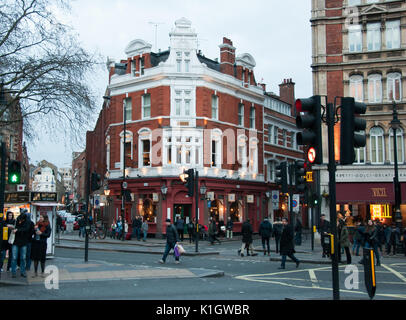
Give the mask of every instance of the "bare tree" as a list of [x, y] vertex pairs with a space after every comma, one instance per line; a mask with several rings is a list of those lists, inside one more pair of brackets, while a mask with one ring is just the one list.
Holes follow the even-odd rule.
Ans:
[[[80, 46], [77, 36], [70, 27], [59, 22], [55, 16], [55, 10], [65, 13], [70, 9], [67, 0], [0, 0], [0, 88], [10, 93], [9, 98], [0, 107], [0, 127], [9, 124], [11, 117], [2, 117], [12, 105], [19, 103], [24, 124], [24, 134], [30, 138], [46, 133], [51, 134], [56, 130], [68, 133], [75, 142], [80, 141], [82, 132], [90, 127], [96, 108], [96, 100], [93, 96], [90, 84], [92, 72], [102, 65], [100, 57], [89, 53]], [[40, 120], [41, 132], [35, 132], [33, 127], [37, 127]]]

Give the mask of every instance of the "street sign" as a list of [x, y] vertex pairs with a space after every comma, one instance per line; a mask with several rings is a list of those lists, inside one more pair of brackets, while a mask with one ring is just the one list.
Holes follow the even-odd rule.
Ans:
[[316, 152], [315, 148], [311, 147], [308, 151], [308, 152], [307, 156], [310, 163], [314, 163], [314, 162], [316, 158]]
[[300, 195], [298, 194], [293, 194], [292, 199], [292, 204], [293, 212], [298, 213], [299, 213], [299, 207]]
[[123, 189], [126, 189], [128, 185], [126, 181], [125, 180], [122, 184]]

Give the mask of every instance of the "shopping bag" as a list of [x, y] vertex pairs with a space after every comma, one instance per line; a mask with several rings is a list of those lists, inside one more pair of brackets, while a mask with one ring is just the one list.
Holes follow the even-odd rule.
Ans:
[[179, 254], [180, 255], [184, 254], [185, 252], [185, 250], [182, 245], [178, 244], [177, 246]]
[[3, 227], [3, 241], [8, 241], [8, 227]]
[[175, 245], [174, 249], [175, 257], [179, 257], [180, 255], [178, 245]]
[[9, 240], [8, 238], [8, 243], [11, 244], [13, 244], [15, 239], [15, 234], [13, 231], [10, 235]]

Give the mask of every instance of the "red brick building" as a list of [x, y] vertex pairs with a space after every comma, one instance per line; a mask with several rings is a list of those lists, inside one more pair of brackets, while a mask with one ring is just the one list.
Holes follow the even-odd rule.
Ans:
[[[395, 153], [393, 140], [397, 141], [397, 156], [402, 193], [401, 211], [404, 225], [406, 221], [406, 164], [405, 160], [406, 86], [405, 76], [406, 72], [406, 2], [397, 0], [325, 0], [312, 2], [312, 16], [311, 23], [313, 39], [312, 67], [313, 73], [313, 94], [327, 97], [327, 101], [332, 103], [336, 97], [351, 97], [367, 105], [367, 112], [362, 116], [366, 121], [366, 147], [356, 149], [356, 158], [353, 165], [338, 166], [336, 180], [337, 210], [348, 211], [359, 220], [378, 219], [388, 224], [394, 223], [393, 209], [395, 200], [393, 182]], [[320, 173], [320, 194], [329, 195], [327, 169], [325, 165], [317, 169]], [[396, 139], [390, 123], [393, 118], [393, 102], [397, 105], [400, 128], [396, 130]], [[327, 163], [327, 129], [323, 135], [324, 162]], [[321, 205], [321, 213], [330, 214], [326, 195]], [[336, 155], [339, 155], [339, 125], [336, 125]]]
[[[104, 188], [109, 190], [107, 205], [110, 218], [115, 220], [121, 213], [121, 186], [123, 179], [123, 166], [125, 153], [125, 179], [133, 200], [126, 203], [125, 218], [130, 222], [136, 214], [143, 216], [150, 224], [149, 233], [164, 233], [165, 219], [181, 216], [187, 222], [195, 217], [195, 202], [197, 198], [200, 224], [207, 225], [210, 215], [218, 221], [225, 221], [230, 216], [234, 222], [235, 231], [239, 232], [243, 221], [249, 217], [256, 232], [259, 224], [272, 210], [269, 203], [269, 190], [277, 188], [267, 174], [268, 166], [266, 160], [270, 157], [275, 160], [302, 158], [302, 153], [290, 138], [295, 128], [290, 104], [294, 99], [294, 86], [292, 82], [281, 84], [284, 102], [275, 95], [266, 93], [264, 86], [256, 82], [254, 74], [255, 60], [248, 52], [236, 56], [236, 49], [230, 39], [224, 38], [220, 48], [220, 61], [208, 59], [196, 48], [197, 36], [188, 20], [183, 18], [175, 22], [175, 27], [170, 34], [170, 50], [156, 53], [151, 51], [151, 45], [140, 39], [132, 41], [126, 48], [127, 59], [116, 63], [108, 61], [110, 80], [107, 92], [109, 97], [104, 104], [94, 131], [88, 132], [86, 156], [91, 164], [91, 170], [99, 173], [104, 178]], [[199, 172], [198, 197], [188, 197], [186, 188], [179, 179], [180, 174], [189, 167]], [[279, 122], [281, 139], [272, 144], [263, 136], [267, 134], [264, 123], [271, 124], [276, 118]]]

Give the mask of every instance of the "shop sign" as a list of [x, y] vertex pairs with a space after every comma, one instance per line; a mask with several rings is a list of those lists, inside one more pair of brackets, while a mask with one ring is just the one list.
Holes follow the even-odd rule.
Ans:
[[228, 202], [235, 202], [235, 194], [228, 194]]
[[247, 203], [254, 203], [254, 195], [247, 195]]
[[387, 196], [386, 188], [370, 188], [372, 193], [373, 198], [374, 197], [378, 197], [378, 198], [382, 197], [386, 198]]
[[159, 200], [159, 198], [158, 193], [154, 193], [153, 192], [152, 197], [153, 202], [158, 202]]
[[49, 192], [32, 192], [31, 195], [31, 201], [47, 201], [57, 202], [57, 193]]
[[17, 192], [5, 193], [5, 203], [24, 203], [29, 202], [29, 193], [28, 191], [26, 192]]

